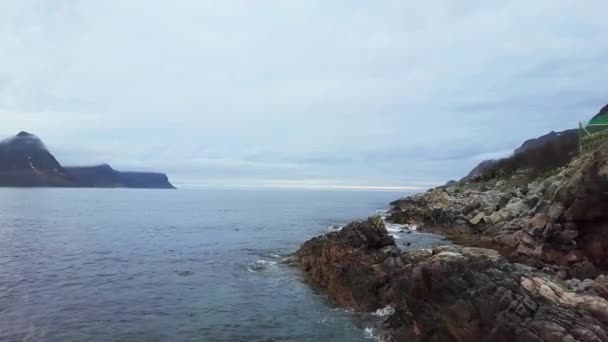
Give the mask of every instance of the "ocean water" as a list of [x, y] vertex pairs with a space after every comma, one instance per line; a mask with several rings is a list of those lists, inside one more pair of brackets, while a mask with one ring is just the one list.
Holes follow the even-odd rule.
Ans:
[[[0, 189], [0, 341], [330, 341], [372, 341], [381, 315], [360, 315], [335, 307], [329, 300], [306, 284], [297, 268], [280, 262], [282, 257], [296, 250], [304, 240], [338, 227], [351, 220], [364, 218], [386, 208], [389, 201], [406, 194], [400, 192], [222, 189], [164, 191], [113, 189]], [[402, 245], [411, 240], [417, 246], [435, 243], [437, 238], [432, 236], [401, 233], [401, 227], [392, 227]]]

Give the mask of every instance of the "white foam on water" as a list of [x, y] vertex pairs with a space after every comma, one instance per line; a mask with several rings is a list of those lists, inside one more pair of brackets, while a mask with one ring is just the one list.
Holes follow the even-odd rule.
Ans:
[[377, 317], [386, 317], [394, 314], [395, 312], [395, 308], [389, 305], [385, 307], [377, 310], [377, 311], [372, 314], [373, 315]]
[[386, 221], [383, 217], [383, 221], [387, 230], [392, 236], [396, 238], [396, 234], [398, 233], [402, 233], [406, 231], [411, 231], [409, 232], [415, 231], [418, 229], [418, 225], [403, 224], [399, 224]]
[[379, 209], [375, 211], [375, 214], [379, 215], [382, 219], [384, 219], [388, 216], [389, 212], [389, 210], [385, 209]]
[[275, 261], [264, 260], [260, 259], [261, 260], [256, 260], [255, 262], [251, 263], [247, 266], [247, 270], [250, 272], [258, 272], [266, 270], [275, 267], [278, 263]]
[[385, 223], [385, 228], [386, 226], [387, 231], [394, 233], [399, 233], [404, 230], [408, 230], [409, 229], [407, 225], [391, 223], [386, 222], [388, 223]]
[[375, 341], [379, 342], [383, 342], [385, 341], [382, 337], [378, 335], [378, 333], [377, 329], [370, 327], [366, 327], [364, 330], [364, 335], [366, 339]]
[[371, 339], [375, 339], [375, 329], [370, 327], [366, 327], [364, 331], [365, 335], [366, 338]]
[[345, 227], [342, 225], [331, 225], [326, 229], [331, 232], [334, 231], [338, 231]]

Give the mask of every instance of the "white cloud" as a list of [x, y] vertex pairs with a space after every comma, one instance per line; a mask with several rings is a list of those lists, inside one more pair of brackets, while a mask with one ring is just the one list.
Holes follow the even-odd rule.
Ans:
[[[24, 0], [0, 3], [0, 114], [4, 136], [26, 129], [39, 134], [65, 163], [108, 161], [126, 168], [157, 168], [171, 172], [173, 179], [226, 182], [238, 179], [346, 179], [354, 184], [404, 184], [439, 181], [464, 175], [475, 156], [516, 147], [524, 139], [575, 126], [577, 121], [589, 117], [606, 101], [603, 83], [608, 70], [606, 38], [608, 23], [604, 18], [608, 5], [604, 0], [588, 0], [584, 5], [570, 1], [513, 1], [500, 4], [480, 1], [331, 1], [181, 1], [177, 2], [121, 1], [62, 1]], [[296, 165], [299, 172], [285, 172], [284, 165]]]

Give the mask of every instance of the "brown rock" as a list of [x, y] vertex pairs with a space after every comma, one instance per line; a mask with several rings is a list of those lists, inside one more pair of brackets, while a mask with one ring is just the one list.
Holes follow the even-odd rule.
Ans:
[[[509, 263], [494, 251], [476, 248], [445, 247], [399, 254], [384, 228], [369, 220], [364, 222], [351, 224], [342, 231], [315, 238], [305, 243], [296, 255], [305, 273], [333, 299], [343, 305], [368, 312], [391, 304], [396, 311], [384, 324], [386, 338], [392, 341], [555, 341], [608, 341], [607, 325], [608, 302], [601, 297], [575, 293], [562, 286], [560, 280], [529, 267]], [[368, 241], [384, 241], [379, 244]]]

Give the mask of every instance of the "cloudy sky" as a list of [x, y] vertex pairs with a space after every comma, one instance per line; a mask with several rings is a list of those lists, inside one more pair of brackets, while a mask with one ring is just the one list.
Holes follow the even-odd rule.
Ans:
[[213, 184], [426, 186], [462, 176], [481, 159], [505, 155], [527, 138], [576, 126], [578, 121], [587, 119], [608, 101], [606, 82], [608, 74], [608, 0], [566, 1], [458, 1], [258, 0], [102, 1], [0, 0], [0, 135], [9, 136], [23, 129], [38, 134], [64, 165], [110, 162], [115, 168], [166, 171], [177, 185]]

